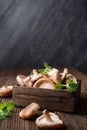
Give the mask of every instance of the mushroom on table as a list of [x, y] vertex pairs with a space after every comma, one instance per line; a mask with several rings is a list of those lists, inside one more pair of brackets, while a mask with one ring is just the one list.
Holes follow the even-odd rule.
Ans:
[[54, 130], [60, 128], [64, 126], [64, 122], [59, 118], [59, 116], [54, 113], [50, 112], [49, 113], [46, 109], [43, 111], [43, 115], [42, 115], [36, 119], [36, 125], [40, 128], [45, 129]]
[[35, 115], [36, 113], [40, 108], [39, 104], [35, 103], [32, 103], [30, 104], [22, 110], [19, 112], [19, 117], [23, 119], [29, 119]]
[[0, 97], [7, 97], [12, 96], [12, 94], [13, 86], [11, 86], [3, 85], [0, 89]]

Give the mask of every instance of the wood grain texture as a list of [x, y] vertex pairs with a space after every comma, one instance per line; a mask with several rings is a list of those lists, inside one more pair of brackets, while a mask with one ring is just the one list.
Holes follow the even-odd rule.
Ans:
[[34, 102], [38, 103], [40, 106], [40, 107], [42, 110], [47, 109], [50, 111], [60, 111], [65, 112], [74, 113], [76, 109], [80, 96], [81, 87], [81, 83], [82, 82], [78, 81], [78, 87], [76, 91], [72, 93], [69, 93], [69, 92], [65, 90], [66, 91], [62, 90], [54, 90], [46, 89], [32, 88], [20, 86], [14, 86], [13, 91], [13, 99], [15, 106], [21, 107], [25, 107], [31, 103]]
[[[72, 74], [73, 74], [80, 79], [81, 79], [82, 83], [81, 88], [81, 94], [80, 101], [77, 107], [77, 111], [76, 114], [69, 114], [56, 111], [58, 112], [56, 112], [61, 118], [62, 119], [64, 120], [65, 126], [62, 130], [87, 130], [87, 86], [86, 88], [87, 84], [87, 75], [85, 75], [75, 69], [71, 68], [72, 69], [69, 69]], [[4, 120], [0, 121], [0, 130], [39, 130], [35, 124], [35, 118], [31, 120], [24, 120], [20, 119], [18, 115], [20, 110], [21, 110], [21, 108], [15, 107], [13, 111], [12, 110], [12, 114], [11, 117], [7, 118]], [[15, 78], [17, 74], [28, 74], [30, 71], [30, 69], [11, 69], [7, 70], [0, 70], [0, 79], [1, 85], [4, 84], [8, 83], [14, 85], [15, 85], [16, 81]], [[0, 102], [3, 101], [8, 101], [12, 99], [10, 98], [4, 98], [0, 100]], [[39, 116], [42, 112], [39, 112], [41, 113], [38, 113]]]
[[81, 68], [87, 71], [87, 52], [86, 54], [87, 48], [87, 13], [86, 15], [87, 9], [87, 1], [85, 0], [36, 0], [3, 0], [5, 1], [0, 0], [0, 68], [25, 67], [34, 67], [41, 66], [45, 60], [51, 64], [51, 65], [56, 66], [71, 66]]

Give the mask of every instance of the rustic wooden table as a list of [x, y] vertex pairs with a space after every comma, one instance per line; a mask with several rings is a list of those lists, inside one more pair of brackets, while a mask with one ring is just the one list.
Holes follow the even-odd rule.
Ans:
[[[80, 101], [78, 105], [77, 110], [75, 114], [71, 114], [59, 112], [57, 112], [64, 121], [65, 125], [64, 130], [87, 130], [87, 76], [76, 70], [72, 68], [70, 68], [70, 72], [80, 79], [81, 79], [82, 83], [81, 88], [81, 96]], [[37, 125], [36, 127], [35, 122], [34, 118], [33, 120], [23, 120], [19, 118], [18, 114], [21, 109], [22, 108], [15, 107], [13, 111], [12, 112], [11, 116], [5, 119], [0, 121], [0, 130], [38, 130]], [[7, 70], [0, 70], [0, 86], [2, 86], [4, 84], [12, 85], [16, 84], [16, 75], [21, 74], [29, 74], [30, 70], [28, 69], [11, 69]], [[0, 98], [0, 101], [7, 101], [11, 100], [11, 98]]]

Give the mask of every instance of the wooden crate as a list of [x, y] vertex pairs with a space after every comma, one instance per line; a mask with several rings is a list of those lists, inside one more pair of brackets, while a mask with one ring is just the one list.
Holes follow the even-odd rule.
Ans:
[[31, 103], [34, 102], [38, 103], [40, 105], [41, 109], [47, 109], [51, 111], [60, 111], [65, 112], [74, 113], [76, 109], [76, 106], [78, 102], [80, 96], [81, 86], [81, 82], [82, 81], [78, 80], [78, 86], [76, 91], [72, 93], [70, 93], [66, 90], [54, 90], [48, 89], [34, 88], [30, 88], [19, 86], [14, 86], [13, 91], [13, 99], [15, 106], [21, 107], [25, 107]]

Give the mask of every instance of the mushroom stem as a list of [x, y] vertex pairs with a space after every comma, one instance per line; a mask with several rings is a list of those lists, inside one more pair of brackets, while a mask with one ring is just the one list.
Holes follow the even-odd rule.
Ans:
[[30, 77], [28, 76], [24, 79], [23, 80], [24, 84], [25, 82], [30, 81]]
[[45, 117], [47, 121], [52, 122], [52, 120], [50, 116], [48, 111], [45, 109], [43, 112], [43, 114]]
[[68, 74], [68, 69], [66, 68], [65, 67], [63, 73]]
[[61, 81], [64, 81], [66, 77], [66, 76], [68, 73], [68, 69], [66, 68], [64, 68], [61, 78]]
[[33, 69], [33, 74], [36, 75], [38, 74], [38, 71], [35, 69]]

